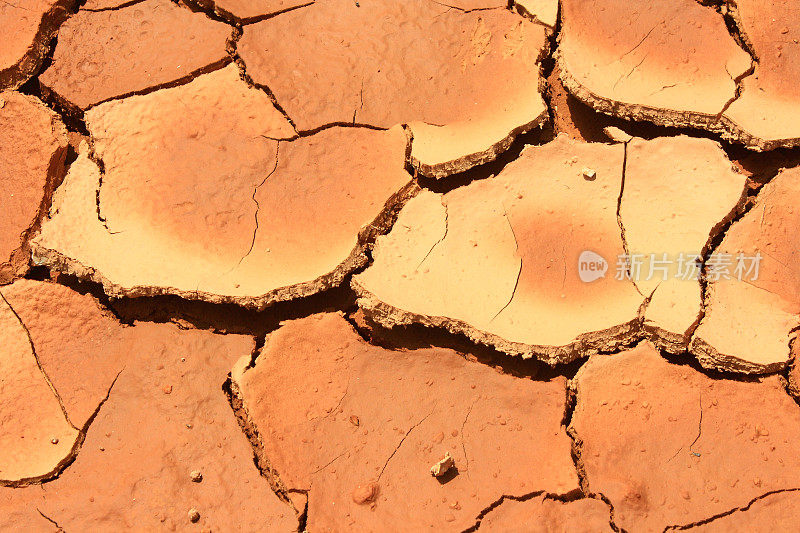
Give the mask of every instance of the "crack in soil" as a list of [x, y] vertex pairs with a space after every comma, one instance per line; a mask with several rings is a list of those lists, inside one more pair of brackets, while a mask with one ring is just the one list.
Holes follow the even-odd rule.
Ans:
[[615, 523], [615, 512], [613, 504], [603, 493], [591, 492], [585, 466], [582, 459], [583, 445], [583, 441], [578, 434], [572, 425], [572, 421], [579, 399], [577, 378], [574, 377], [567, 381], [566, 388], [567, 399], [566, 404], [563, 423], [567, 434], [571, 441], [571, 454], [578, 478], [581, 493], [585, 497], [598, 499], [604, 502], [609, 508], [609, 524], [613, 531], [618, 533], [626, 531]]
[[469, 407], [461, 426], [460, 434], [461, 445], [465, 460], [465, 466], [464, 470], [467, 474], [467, 477], [470, 478], [469, 467], [469, 460], [467, 455], [465, 442], [464, 435], [464, 429], [470, 415], [474, 407], [478, 400], [478, 398], [476, 398]]
[[[493, 322], [501, 313], [507, 309], [514, 299], [520, 280], [523, 268], [523, 261], [521, 256], [519, 256], [519, 266], [512, 292], [508, 300], [489, 322]], [[504, 215], [515, 242], [517, 256], [519, 254], [519, 244], [509, 216], [507, 211], [504, 207]]]
[[509, 10], [510, 6], [481, 7], [469, 9], [462, 8], [457, 6], [450, 5], [440, 1], [436, 0], [428, 0], [431, 2], [440, 6], [448, 8], [448, 10], [454, 10], [458, 11], [462, 13], [468, 13], [484, 11], [499, 10]]
[[[557, 501], [565, 504], [586, 499], [594, 499], [603, 502], [609, 509], [610, 515], [613, 510], [613, 508], [608, 501], [603, 497], [587, 496], [571, 493], [563, 494], [551, 493], [541, 490], [531, 492], [520, 496], [512, 495], [503, 495], [481, 511], [477, 517], [474, 525], [464, 530], [462, 533], [473, 533], [479, 530], [485, 517], [490, 513], [502, 505], [507, 500], [519, 502], [525, 502], [543, 495], [545, 500]], [[617, 527], [610, 518], [609, 526], [616, 532], [624, 531]]]
[[30, 348], [37, 366], [44, 379], [54, 396], [57, 400], [66, 422], [74, 429], [79, 430], [72, 422], [68, 414], [63, 400], [47, 373], [42, 366], [29, 330], [20, 316], [15, 309], [0, 291], [0, 299], [2, 299], [14, 315], [17, 320], [24, 331], [27, 337]]
[[749, 510], [751, 506], [760, 500], [776, 494], [800, 491], [800, 488], [788, 488], [786, 489], [780, 489], [769, 491], [750, 500], [746, 505], [728, 510], [705, 519], [692, 523], [681, 525], [670, 525], [664, 528], [663, 532], [681, 530], [685, 530], [710, 523], [721, 518], [723, 518], [738, 512], [745, 512]]
[[[621, 209], [624, 193], [626, 177], [628, 152], [628, 144], [630, 141], [623, 142], [623, 155], [622, 170], [619, 194], [617, 199], [616, 216], [618, 225], [620, 229], [621, 239], [624, 253], [626, 257], [626, 277], [631, 280], [631, 267], [630, 250], [627, 242], [625, 229], [621, 215]], [[639, 289], [636, 283], [633, 282], [634, 287], [640, 295], [644, 296]]]
[[84, 7], [85, 3], [85, 0], [81, 0], [79, 3], [79, 11], [91, 12], [93, 13], [111, 11], [118, 11], [145, 1], [146, 0], [129, 0], [122, 3], [118, 5], [112, 7], [94, 8], [88, 8]]
[[0, 482], [0, 486], [17, 487], [22, 487], [34, 484], [38, 484], [43, 487], [45, 483], [50, 482], [60, 477], [63, 472], [76, 460], [86, 438], [89, 428], [96, 418], [103, 406], [110, 397], [111, 392], [124, 368], [119, 371], [110, 385], [104, 397], [99, 403], [84, 425], [80, 428], [77, 428], [69, 422], [72, 427], [78, 430], [78, 434], [75, 442], [69, 453], [48, 473], [34, 478], [28, 478], [8, 483], [4, 482]]
[[308, 492], [287, 488], [280, 478], [279, 474], [272, 466], [265, 452], [262, 438], [256, 426], [252, 421], [243, 403], [243, 398], [237, 384], [230, 375], [221, 387], [223, 392], [226, 396], [239, 426], [250, 444], [253, 451], [253, 462], [260, 475], [265, 478], [271, 489], [281, 501], [292, 507], [298, 516], [298, 521], [301, 514], [294, 504], [289, 496], [289, 492]]
[[230, 11], [218, 6], [213, 0], [208, 1], [200, 0], [188, 0], [185, 6], [194, 11], [203, 13], [212, 20], [240, 29], [245, 26], [273, 18], [288, 12], [311, 6], [316, 2], [312, 0], [300, 5], [292, 6], [269, 13], [247, 17], [239, 17]]
[[383, 474], [389, 463], [394, 456], [400, 448], [406, 439], [411, 433], [411, 432], [425, 421], [428, 417], [432, 415], [435, 410], [435, 405], [433, 410], [428, 414], [424, 416], [421, 420], [408, 429], [398, 444], [395, 449], [387, 459], [382, 468], [377, 478], [376, 482], [379, 482]]
[[260, 209], [260, 205], [256, 199], [256, 195], [259, 189], [274, 173], [277, 169], [279, 164], [280, 140], [276, 140], [277, 144], [276, 145], [274, 163], [273, 167], [267, 174], [261, 182], [255, 186], [251, 198], [256, 206], [254, 217], [254, 221], [255, 225], [251, 242], [248, 251], [241, 257], [236, 266], [231, 269], [228, 273], [231, 272], [241, 265], [245, 258], [249, 256], [254, 247], [259, 226], [258, 217]]
[[16, 270], [15, 266], [15, 256], [20, 253], [27, 257], [28, 265], [31, 261], [30, 253], [31, 251], [30, 242], [32, 238], [41, 228], [43, 220], [48, 216], [56, 189], [62, 184], [71, 164], [77, 155], [69, 144], [57, 149], [52, 155], [48, 164], [42, 197], [33, 220], [20, 236], [20, 245], [6, 261], [0, 261], [0, 271], [11, 269], [13, 279]]
[[58, 532], [64, 532], [65, 530], [53, 519], [46, 515], [37, 507], [36, 510], [43, 518], [52, 524], [56, 527]]
[[[703, 408], [702, 403], [702, 392], [699, 392], [699, 418], [697, 434], [695, 438], [689, 446], [689, 453], [696, 457], [700, 457], [701, 455], [699, 452], [694, 452], [693, 447], [700, 438], [702, 433]], [[667, 460], [667, 463], [671, 462], [682, 451], [684, 447], [682, 445], [671, 458]]]
[[[697, 330], [705, 317], [709, 303], [709, 290], [710, 286], [709, 277], [709, 260], [716, 250], [722, 243], [727, 233], [735, 224], [756, 207], [760, 203], [759, 199], [761, 195], [757, 195], [755, 201], [747, 204], [747, 190], [746, 185], [739, 202], [731, 210], [729, 214], [712, 229], [701, 256], [698, 280], [700, 284], [701, 296], [701, 308], [697, 319], [691, 328], [686, 332], [685, 336], [691, 343], [694, 339]], [[763, 184], [769, 183], [772, 177]]]
[[440, 201], [445, 210], [445, 218], [444, 216], [445, 229], [443, 234], [430, 248], [418, 265], [417, 264], [416, 270], [418, 270], [437, 246], [443, 242], [446, 238], [448, 234], [449, 228], [449, 215], [448, 206], [444, 195], [440, 195]]
[[101, 210], [101, 190], [106, 173], [104, 161], [97, 155], [94, 149], [94, 138], [90, 135], [88, 140], [89, 148], [88, 154], [89, 158], [98, 168], [98, 174], [99, 176], [95, 194], [96, 211], [97, 219], [111, 236], [122, 233], [124, 231], [114, 231], [109, 228], [107, 218], [102, 215]]

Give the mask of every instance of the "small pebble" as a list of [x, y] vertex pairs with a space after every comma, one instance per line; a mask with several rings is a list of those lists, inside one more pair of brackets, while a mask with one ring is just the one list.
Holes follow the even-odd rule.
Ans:
[[188, 513], [189, 520], [193, 523], [197, 523], [198, 522], [200, 518], [200, 514], [198, 510], [194, 508], [191, 508]]
[[51, 441], [51, 443], [55, 445], [56, 444], [58, 444], [59, 440], [58, 438], [52, 438]]
[[198, 483], [202, 481], [203, 477], [201, 472], [197, 470], [195, 470], [190, 473], [190, 478], [193, 482]]
[[582, 170], [582, 174], [584, 178], [585, 179], [589, 181], [594, 181], [596, 178], [596, 171], [585, 166]]

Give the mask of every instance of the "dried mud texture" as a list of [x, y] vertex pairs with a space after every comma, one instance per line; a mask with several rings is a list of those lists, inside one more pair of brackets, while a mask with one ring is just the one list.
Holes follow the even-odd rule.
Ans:
[[87, 109], [103, 101], [143, 92], [189, 79], [200, 73], [218, 68], [230, 61], [225, 45], [232, 32], [229, 26], [211, 20], [202, 13], [194, 13], [167, 0], [147, 0], [121, 9], [96, 12], [81, 11], [67, 21], [60, 30], [51, 66], [39, 78], [41, 84], [65, 107]]
[[484, 533], [489, 532], [566, 533], [596, 533], [613, 531], [610, 524], [608, 506], [600, 499], [584, 498], [572, 501], [562, 501], [544, 496], [538, 496], [525, 501], [510, 499], [505, 500], [496, 508], [491, 511], [481, 520], [479, 530]]
[[78, 431], [70, 425], [46, 376], [38, 365], [36, 356], [24, 325], [0, 291], [0, 338], [3, 348], [0, 358], [0, 422], [3, 428], [0, 437], [0, 485], [17, 485], [40, 480], [51, 475], [60, 468], [69, 455], [78, 437]]
[[751, 70], [752, 58], [735, 41], [728, 32], [723, 17], [712, 8], [703, 6], [694, 0], [563, 0], [562, 5], [562, 29], [556, 56], [564, 85], [580, 100], [605, 113], [632, 120], [646, 120], [662, 126], [697, 127], [731, 136], [730, 122], [722, 113], [736, 97], [738, 82]]
[[432, 0], [354, 2], [350, 0], [319, 0], [313, 5], [246, 27], [237, 48], [248, 75], [257, 84], [268, 87], [278, 103], [300, 131], [313, 131], [326, 125], [354, 123], [383, 128], [406, 123], [413, 133], [412, 164], [422, 175], [440, 178], [491, 160], [507, 148], [517, 135], [543, 123], [548, 114], [539, 90], [539, 60], [546, 45], [546, 28], [505, 9], [466, 12]]
[[[705, 315], [692, 340], [692, 350], [703, 366], [724, 370], [759, 373], [783, 369], [791, 357], [790, 342], [794, 339], [800, 311], [800, 283], [795, 267], [800, 251], [795, 231], [800, 221], [800, 214], [797, 210], [797, 200], [800, 196], [800, 168], [782, 171], [758, 193], [755, 204], [742, 219], [733, 224], [716, 250], [717, 254], [728, 254], [732, 261], [729, 271], [732, 277], [709, 281]], [[733, 275], [738, 253], [748, 256], [761, 255], [757, 279], [750, 275], [743, 275], [741, 281]], [[752, 317], [757, 317], [757, 328], [752, 325]]]
[[693, 262], [692, 255], [703, 258], [712, 238], [742, 207], [746, 194], [746, 177], [735, 172], [718, 143], [710, 140], [676, 136], [645, 141], [635, 138], [627, 143], [624, 192], [620, 204], [620, 218], [625, 234], [628, 252], [637, 264], [631, 267], [634, 282], [642, 294], [651, 297], [644, 316], [644, 328], [662, 348], [674, 353], [685, 352], [702, 311], [702, 298], [698, 267], [693, 268], [694, 279], [681, 279], [692, 270], [687, 267]]
[[[373, 264], [352, 280], [362, 308], [375, 321], [387, 327], [415, 323], [444, 328], [510, 354], [537, 357], [550, 364], [564, 363], [594, 352], [609, 351], [634, 340], [641, 332], [642, 313], [652, 294], [656, 305], [645, 314], [645, 329], [679, 352], [689, 343], [688, 332], [701, 311], [700, 286], [697, 281], [666, 283], [657, 289], [657, 281], [637, 287], [619, 271], [618, 258], [626, 253], [680, 253], [686, 245], [701, 252], [714, 229], [733, 214], [743, 195], [745, 178], [734, 173], [715, 142], [684, 137], [646, 141], [637, 138], [626, 145], [581, 144], [562, 136], [543, 146], [525, 148], [518, 160], [507, 165], [496, 178], [481, 180], [442, 195], [424, 192], [405, 206], [392, 232], [376, 241]], [[586, 251], [606, 261], [607, 271], [595, 279], [582, 280], [578, 261]], [[584, 170], [595, 172], [596, 178], [584, 177]], [[625, 189], [622, 178], [627, 149]], [[701, 176], [696, 171], [707, 167], [711, 170]], [[693, 193], [687, 194], [687, 183], [692, 183]], [[621, 209], [618, 220], [617, 207], [621, 195]], [[713, 203], [702, 197], [713, 194]]]
[[0, 90], [15, 89], [24, 84], [41, 66], [48, 52], [50, 40], [57, 35], [59, 26], [66, 20], [74, 2], [70, 0], [15, 0], [0, 2], [0, 28], [2, 28], [3, 43], [0, 47]]
[[800, 88], [797, 81], [800, 77], [800, 5], [790, 0], [729, 0], [727, 5], [743, 40], [756, 59], [754, 73], [743, 80], [741, 95], [724, 114], [734, 123], [737, 133], [747, 145], [762, 150], [771, 150], [780, 146], [800, 146]]
[[94, 159], [103, 162], [102, 172], [84, 148], [56, 194], [51, 212], [36, 240], [35, 261], [101, 284], [111, 297], [173, 294], [187, 298], [257, 307], [309, 295], [337, 285], [349, 273], [366, 262], [365, 249], [376, 233], [386, 230], [394, 211], [416, 189], [404, 167], [407, 160], [407, 136], [399, 126], [388, 131], [334, 127], [308, 137], [296, 138], [293, 128], [271, 104], [266, 94], [240, 80], [234, 64], [185, 85], [99, 105], [86, 113], [86, 123], [94, 139]]
[[[578, 442], [579, 468], [583, 468], [590, 491], [604, 495], [613, 506], [615, 524], [626, 531], [663, 531], [666, 527], [694, 524], [748, 505], [752, 500], [773, 492], [796, 487], [800, 462], [795, 452], [800, 434], [800, 414], [794, 401], [785, 392], [778, 375], [745, 382], [710, 378], [688, 366], [670, 364], [647, 342], [618, 355], [592, 357], [572, 382], [578, 396], [570, 430]], [[736, 530], [748, 530], [742, 522], [736, 522]]]
[[[252, 450], [239, 427], [221, 387], [234, 361], [254, 350], [253, 338], [234, 335], [220, 336], [198, 330], [182, 331], [171, 325], [141, 324], [122, 326], [92, 298], [56, 284], [22, 280], [1, 291], [28, 330], [43, 370], [31, 365], [40, 381], [45, 371], [63, 401], [64, 410], [85, 435], [73, 463], [43, 487], [0, 488], [0, 528], [44, 530], [43, 514], [68, 531], [105, 530], [182, 530], [192, 526], [187, 513], [194, 507], [201, 513], [197, 528], [226, 529], [233, 517], [241, 530], [293, 531], [298, 526], [294, 511], [274, 494], [253, 463]], [[65, 417], [45, 383], [41, 395], [49, 398], [53, 416]], [[37, 431], [48, 431], [47, 417], [35, 416]], [[48, 448], [69, 446], [66, 432], [57, 447], [50, 443], [52, 430], [46, 434]], [[189, 473], [201, 471], [202, 481], [194, 482]], [[29, 404], [28, 408], [44, 409], [46, 402]], [[3, 327], [3, 340], [10, 338]], [[18, 341], [24, 348], [28, 338]], [[25, 461], [33, 461], [29, 452]]]
[[9, 91], [0, 92], [0, 187], [0, 285], [8, 283], [27, 272], [30, 255], [29, 239], [36, 230], [49, 204], [52, 193], [65, 174], [64, 166], [68, 145], [65, 127], [56, 115], [35, 98]]
[[[260, 449], [280, 484], [289, 491], [308, 495], [308, 531], [463, 530], [473, 526], [481, 512], [506, 494], [524, 495], [536, 491], [574, 495], [579, 484], [570, 453], [570, 442], [561, 423], [565, 407], [564, 378], [538, 381], [517, 378], [468, 361], [456, 352], [442, 348], [394, 351], [366, 344], [340, 314], [330, 313], [289, 322], [267, 337], [266, 344], [251, 368], [246, 357], [232, 374], [245, 416], [257, 432]], [[451, 475], [438, 479], [430, 475], [430, 468], [446, 451], [456, 460]], [[277, 388], [286, 393], [275, 396]]]

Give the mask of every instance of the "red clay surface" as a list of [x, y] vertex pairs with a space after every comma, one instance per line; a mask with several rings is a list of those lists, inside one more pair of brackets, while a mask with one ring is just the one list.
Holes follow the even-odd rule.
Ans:
[[[478, 513], [505, 494], [523, 495], [536, 490], [563, 495], [578, 490], [578, 480], [570, 455], [570, 441], [561, 423], [565, 407], [562, 377], [541, 383], [505, 375], [479, 364], [471, 363], [452, 350], [437, 349], [398, 351], [367, 345], [345, 319], [337, 314], [323, 314], [287, 323], [269, 337], [251, 369], [248, 356], [232, 374], [245, 416], [259, 434], [263, 454], [286, 490], [304, 493], [308, 499], [309, 529], [323, 531], [357, 530], [361, 531], [443, 529], [463, 530], [473, 525]], [[456, 463], [451, 475], [436, 479], [429, 469], [448, 451]], [[276, 389], [287, 391], [281, 399], [273, 398]]]
[[0, 531], [342, 532], [346, 531], [541, 532], [794, 531], [800, 517], [800, 346], [799, 216], [800, 182], [800, 11], [791, 0], [181, 0], [102, 0], [72, 1], [0, 0], [0, 437]]
[[0, 214], [0, 284], [8, 283], [15, 278], [24, 275], [28, 269], [30, 251], [29, 240], [40, 223], [55, 188], [63, 179], [65, 172], [64, 164], [67, 152], [67, 131], [58, 116], [36, 99], [16, 92], [4, 91], [0, 93], [0, 131], [3, 141], [0, 145], [0, 196], [2, 203]]

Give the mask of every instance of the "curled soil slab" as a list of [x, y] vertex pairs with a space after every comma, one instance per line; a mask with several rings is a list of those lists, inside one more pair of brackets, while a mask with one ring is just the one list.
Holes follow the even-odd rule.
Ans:
[[[800, 282], [796, 270], [797, 259], [800, 254], [796, 233], [800, 218], [797, 208], [797, 200], [800, 196], [800, 168], [782, 171], [760, 191], [755, 204], [742, 219], [734, 223], [715, 252], [719, 260], [709, 282], [705, 313], [692, 341], [691, 350], [705, 367], [741, 372], [770, 372], [782, 369], [791, 358], [790, 343], [794, 337], [800, 311]], [[743, 258], [741, 280], [738, 271], [740, 253]], [[758, 317], [757, 327], [752, 326], [752, 317]], [[761, 259], [756, 262], [750, 259], [759, 255]]]
[[344, 276], [366, 262], [365, 249], [376, 233], [387, 230], [394, 212], [416, 189], [405, 169], [408, 141], [400, 126], [387, 131], [336, 127], [300, 139], [262, 91], [248, 87], [239, 77], [236, 67], [231, 65], [185, 85], [99, 105], [86, 113], [86, 123], [94, 139], [94, 158], [103, 163], [102, 173], [84, 148], [57, 193], [47, 222], [36, 240], [35, 261], [102, 283], [107, 294], [117, 297], [174, 294], [187, 298], [262, 307], [271, 303], [309, 295], [339, 284]]
[[[546, 145], [528, 147], [495, 178], [477, 181], [443, 195], [422, 192], [403, 209], [393, 230], [375, 243], [373, 264], [351, 281], [359, 297], [359, 304], [370, 318], [387, 327], [413, 323], [445, 328], [510, 354], [539, 358], [551, 364], [568, 362], [586, 353], [610, 349], [630, 341], [638, 333], [639, 311], [644, 299], [629, 280], [614, 277], [616, 258], [625, 252], [615, 210], [621, 190], [624, 149], [623, 145], [580, 144], [561, 136]], [[578, 261], [587, 250], [599, 269], [582, 282]], [[593, 168], [596, 179], [588, 180], [582, 174], [582, 168]]]
[[[576, 493], [579, 484], [570, 455], [570, 442], [562, 425], [565, 403], [563, 377], [544, 382], [517, 378], [471, 362], [452, 350], [437, 348], [414, 350], [390, 350], [367, 344], [341, 315], [330, 313], [288, 322], [269, 336], [253, 367], [247, 357], [233, 370], [234, 391], [242, 400], [242, 415], [255, 433], [264, 461], [269, 463], [277, 482], [290, 492], [307, 494], [309, 531], [356, 530], [360, 531], [411, 530], [463, 530], [473, 526], [479, 514], [506, 493], [523, 495], [540, 490], [563, 495]], [[443, 457], [448, 451], [456, 463], [447, 476], [433, 477], [429, 468]]]
[[[220, 336], [197, 330], [180, 330], [173, 325], [141, 324], [122, 326], [91, 298], [51, 283], [20, 281], [2, 291], [20, 315], [41, 358], [42, 369], [51, 377], [73, 422], [84, 420], [87, 402], [96, 411], [87, 423], [84, 440], [73, 463], [44, 488], [0, 489], [0, 526], [18, 529], [28, 522], [41, 524], [37, 510], [68, 531], [95, 530], [99, 524], [114, 530], [181, 530], [190, 527], [189, 509], [199, 511], [198, 528], [225, 529], [233, 516], [241, 530], [293, 531], [298, 524], [292, 507], [280, 501], [254, 465], [252, 450], [240, 429], [221, 388], [232, 364], [255, 348], [251, 337], [232, 335]], [[36, 428], [46, 429], [43, 418], [38, 416]], [[57, 402], [54, 409], [64, 419]], [[39, 410], [46, 404], [34, 403]]]
[[[526, 148], [518, 159], [505, 167], [497, 177], [480, 181], [441, 195], [422, 193], [404, 208], [393, 231], [377, 240], [372, 265], [352, 279], [361, 306], [372, 319], [387, 327], [416, 323], [448, 329], [508, 353], [537, 357], [551, 364], [569, 361], [586, 354], [615, 349], [639, 336], [642, 307], [654, 294], [655, 308], [646, 315], [646, 330], [680, 352], [688, 343], [688, 336], [701, 311], [700, 284], [695, 280], [661, 284], [647, 280], [649, 265], [640, 265], [641, 286], [638, 290], [625, 266], [626, 252], [643, 256], [678, 255], [684, 249], [702, 251], [717, 226], [730, 217], [742, 198], [745, 178], [733, 172], [718, 144], [712, 141], [685, 137], [611, 145], [574, 143], [562, 135], [547, 145]], [[628, 153], [624, 191], [622, 179], [626, 149]], [[583, 270], [588, 262], [599, 269]], [[616, 212], [621, 194], [619, 220]]]
[[746, 505], [754, 499], [773, 491], [797, 487], [800, 459], [795, 452], [800, 434], [800, 413], [795, 402], [786, 394], [779, 376], [743, 381], [710, 378], [688, 366], [670, 364], [647, 342], [615, 356], [595, 356], [581, 368], [572, 384], [578, 396], [570, 430], [579, 445], [579, 467], [583, 467], [590, 492], [603, 494], [613, 506], [615, 524], [626, 531], [663, 531], [667, 526], [696, 523]]
[[353, 2], [349, 0], [319, 0], [313, 5], [246, 27], [237, 48], [248, 75], [257, 84], [267, 87], [299, 131], [313, 131], [330, 124], [355, 123], [384, 128], [407, 123], [413, 132], [412, 164], [424, 175], [440, 178], [490, 160], [506, 149], [517, 135], [542, 123], [548, 115], [539, 91], [539, 59], [546, 45], [545, 27], [504, 9], [465, 12], [431, 0]]
[[662, 348], [675, 353], [685, 352], [702, 310], [702, 298], [698, 267], [712, 239], [742, 206], [745, 199], [746, 176], [736, 173], [719, 144], [710, 140], [676, 136], [644, 141], [636, 137], [627, 143], [624, 189], [620, 205], [620, 220], [624, 231], [629, 257], [631, 277], [641, 293], [651, 298], [645, 313], [644, 327]]
[[60, 25], [67, 19], [69, 11], [75, 3], [71, 0], [15, 0], [0, 2], [0, 27], [3, 31], [3, 43], [0, 47], [0, 90], [9, 88], [16, 89], [28, 80], [41, 66], [48, 51], [49, 43], [56, 34]]
[[167, 0], [147, 0], [121, 9], [93, 12], [81, 11], [69, 19], [60, 30], [51, 66], [38, 78], [43, 87], [65, 106], [86, 109], [106, 100], [149, 91], [190, 79], [200, 73], [219, 68], [230, 60], [226, 50], [226, 43], [231, 34], [231, 27], [211, 20], [201, 13], [194, 13]]
[[736, 133], [747, 145], [760, 150], [770, 150], [780, 146], [800, 146], [800, 88], [797, 82], [800, 77], [800, 4], [787, 0], [730, 0], [727, 5], [743, 39], [757, 60], [753, 74], [743, 79], [741, 96], [724, 113], [733, 123]]
[[5, 284], [26, 273], [30, 256], [29, 239], [37, 228], [49, 204], [53, 190], [63, 178], [65, 171], [64, 165], [68, 146], [65, 128], [56, 115], [35, 98], [15, 92], [0, 92], [0, 204], [0, 284]]
[[52, 476], [62, 468], [78, 438], [78, 431], [67, 420], [56, 395], [43, 370], [39, 367], [34, 349], [24, 325], [6, 299], [4, 293], [0, 292], [0, 380], [0, 422], [2, 429], [0, 436], [0, 485], [15, 486], [37, 481]]
[[562, 5], [562, 30], [559, 37], [557, 59], [565, 86], [582, 101], [603, 112], [628, 119], [649, 121], [663, 126], [698, 127], [725, 133], [726, 127], [721, 115], [736, 95], [738, 81], [750, 71], [752, 61], [750, 55], [740, 48], [728, 32], [723, 17], [712, 8], [703, 6], [694, 0], [563, 0]]
[[524, 501], [507, 499], [481, 519], [479, 530], [484, 533], [489, 532], [501, 533], [515, 531], [531, 533], [597, 533], [614, 531], [610, 525], [609, 508], [601, 499], [583, 498], [571, 501], [563, 501], [545, 496], [537, 496]]

